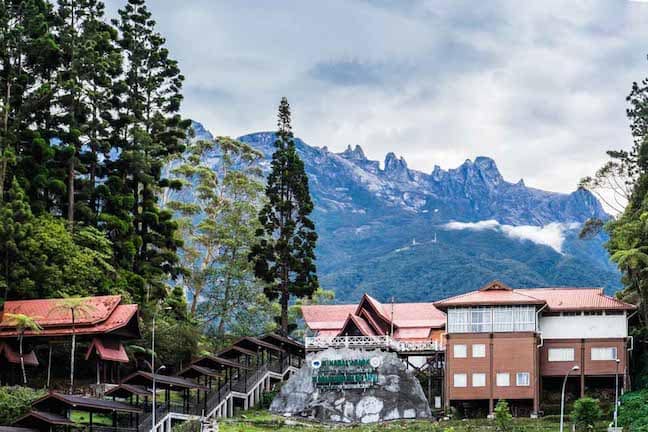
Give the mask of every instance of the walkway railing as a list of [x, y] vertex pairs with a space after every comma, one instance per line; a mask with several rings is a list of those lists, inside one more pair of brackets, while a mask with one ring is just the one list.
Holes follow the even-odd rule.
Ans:
[[400, 341], [386, 335], [381, 335], [377, 336], [347, 336], [325, 337], [305, 337], [305, 346], [307, 350], [316, 350], [330, 348], [357, 348], [374, 349], [379, 348], [390, 349], [397, 352], [412, 352], [435, 351], [441, 351], [445, 348], [437, 341], [415, 342], [410, 342]]

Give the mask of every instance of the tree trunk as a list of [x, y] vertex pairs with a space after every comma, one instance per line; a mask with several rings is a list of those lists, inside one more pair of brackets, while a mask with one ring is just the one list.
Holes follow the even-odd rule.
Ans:
[[3, 109], [3, 127], [4, 133], [2, 145], [0, 148], [0, 203], [3, 199], [4, 195], [4, 187], [6, 179], [8, 163], [6, 153], [8, 145], [8, 125], [11, 91], [11, 84], [7, 81], [6, 90], [6, 100]]
[[68, 166], [68, 228], [71, 233], [74, 228], [74, 155]]
[[70, 366], [71, 364], [70, 377], [70, 386], [69, 393], [73, 395], [74, 385], [74, 376], [75, 354], [76, 341], [75, 326], [75, 316], [74, 309], [71, 309], [72, 317], [72, 336], [71, 357], [71, 361]]
[[288, 306], [290, 294], [288, 290], [288, 272], [286, 267], [284, 267], [284, 277], [282, 283], [281, 296], [280, 300], [281, 308], [281, 334], [284, 336], [288, 336]]
[[47, 379], [47, 386], [48, 390], [50, 388], [51, 376], [51, 368], [52, 350], [52, 346], [51, 342], [49, 343], [48, 344], [49, 348], [48, 353], [48, 360]]
[[69, 231], [72, 232], [74, 223], [74, 207], [75, 203], [74, 196], [75, 191], [74, 188], [74, 179], [75, 181], [74, 172], [74, 159], [76, 155], [76, 151], [68, 165], [68, 208], [67, 215]]
[[23, 383], [26, 387], [27, 383], [27, 380], [25, 366], [24, 362], [23, 345], [24, 331], [21, 331], [19, 338], [19, 350], [21, 369], [22, 371]]
[[4, 260], [5, 282], [4, 299], [5, 304], [8, 299], [9, 285], [10, 285], [9, 276], [9, 253], [8, 248], [6, 251], [5, 249]]

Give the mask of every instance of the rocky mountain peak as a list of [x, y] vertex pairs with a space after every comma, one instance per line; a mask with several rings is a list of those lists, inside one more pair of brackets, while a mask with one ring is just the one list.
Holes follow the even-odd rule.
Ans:
[[498, 184], [502, 182], [503, 178], [494, 160], [488, 157], [478, 156], [475, 160], [474, 164], [479, 170], [482, 174], [484, 179], [489, 182], [494, 184]]
[[367, 160], [366, 156], [362, 148], [358, 144], [352, 149], [351, 145], [348, 145], [345, 151], [339, 154], [341, 156], [349, 160], [363, 160], [361, 161]]
[[411, 180], [411, 176], [406, 162], [403, 157], [398, 158], [393, 152], [389, 152], [386, 156], [384, 164], [384, 172], [388, 177], [401, 180]]

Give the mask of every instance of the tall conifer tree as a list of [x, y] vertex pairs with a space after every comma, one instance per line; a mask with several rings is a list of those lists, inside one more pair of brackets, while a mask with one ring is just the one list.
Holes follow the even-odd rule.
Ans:
[[165, 40], [155, 29], [155, 23], [143, 0], [128, 0], [126, 6], [119, 11], [119, 19], [114, 21], [121, 34], [119, 43], [127, 60], [123, 78], [118, 84], [120, 107], [112, 144], [121, 150], [117, 160], [108, 165], [110, 196], [106, 204], [104, 221], [118, 250], [115, 256], [120, 257], [120, 266], [129, 269], [132, 275], [130, 282], [138, 292], [133, 292], [138, 300], [156, 299], [165, 296], [165, 280], [178, 274], [178, 257], [175, 250], [181, 243], [174, 234], [178, 227], [170, 212], [159, 208], [158, 196], [170, 184], [162, 175], [163, 166], [168, 157], [184, 150], [185, 133], [191, 121], [183, 120], [178, 113], [182, 97], [180, 92], [184, 78], [175, 60], [171, 59], [165, 45]]
[[[51, 83], [48, 79], [52, 71], [58, 67], [58, 49], [49, 29], [53, 16], [50, 5], [42, 0], [5, 0], [0, 3], [0, 83], [0, 201], [6, 189], [12, 185], [12, 174], [20, 177], [21, 184], [34, 192], [39, 186], [39, 181], [44, 186], [40, 189], [47, 189], [49, 179], [43, 174], [45, 162], [51, 155], [48, 141], [43, 138], [43, 133], [37, 128], [45, 126], [41, 119], [46, 117], [52, 95]], [[38, 197], [35, 192], [29, 196], [35, 201]]]
[[272, 158], [271, 171], [267, 180], [266, 194], [268, 201], [259, 214], [259, 219], [263, 227], [257, 231], [258, 242], [253, 246], [250, 258], [255, 263], [255, 275], [266, 282], [265, 293], [270, 300], [278, 299], [281, 307], [280, 330], [283, 334], [288, 334], [288, 309], [291, 296], [300, 298], [311, 296], [318, 287], [314, 251], [317, 239], [314, 222], [308, 217], [313, 209], [313, 204], [310, 196], [308, 182], [303, 163], [297, 152], [292, 131], [290, 107], [286, 98], [282, 98], [279, 108], [277, 137], [275, 143], [276, 150]]

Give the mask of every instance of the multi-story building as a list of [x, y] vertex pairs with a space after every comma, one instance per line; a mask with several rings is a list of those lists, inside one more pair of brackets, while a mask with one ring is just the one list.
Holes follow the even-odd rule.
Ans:
[[539, 413], [544, 394], [558, 389], [566, 375], [571, 374], [570, 387], [582, 396], [591, 388], [615, 388], [615, 378], [623, 388], [628, 384], [628, 352], [632, 344], [628, 334], [628, 313], [635, 307], [604, 294], [602, 289], [578, 288], [555, 288], [513, 289], [500, 282], [492, 282], [481, 289], [437, 302], [435, 306], [447, 313], [446, 336], [446, 356], [445, 405], [469, 409], [478, 409], [492, 413], [494, 405], [499, 399], [506, 399], [518, 413]]
[[419, 367], [425, 364], [425, 356], [435, 352], [434, 363], [444, 357], [445, 374], [437, 394], [428, 395], [444, 402], [445, 407], [455, 407], [470, 412], [491, 413], [498, 399], [506, 399], [518, 415], [539, 413], [543, 404], [551, 404], [551, 396], [559, 393], [563, 378], [569, 373], [568, 390], [577, 396], [603, 389], [614, 390], [616, 378], [623, 389], [628, 386], [628, 352], [632, 347], [632, 340], [628, 335], [628, 319], [635, 307], [606, 295], [601, 288], [551, 288], [513, 289], [500, 282], [492, 282], [481, 289], [433, 303], [382, 304], [366, 294], [357, 305], [320, 305], [303, 307], [304, 318], [314, 337], [306, 338], [306, 350], [343, 345], [364, 348], [382, 348], [393, 349], [407, 355], [407, 361]]

